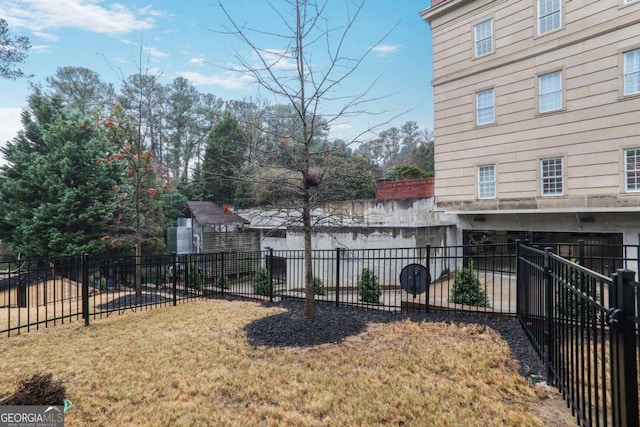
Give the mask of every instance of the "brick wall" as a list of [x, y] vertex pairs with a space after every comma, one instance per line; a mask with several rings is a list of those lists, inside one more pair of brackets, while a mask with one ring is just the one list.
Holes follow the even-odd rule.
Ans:
[[395, 181], [377, 181], [377, 187], [376, 198], [380, 200], [405, 199], [414, 198], [425, 198], [434, 196], [434, 178], [424, 178], [420, 179], [414, 179]]

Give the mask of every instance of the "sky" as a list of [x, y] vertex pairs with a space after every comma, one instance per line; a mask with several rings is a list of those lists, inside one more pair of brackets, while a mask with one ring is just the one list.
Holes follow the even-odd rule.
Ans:
[[[46, 84], [46, 78], [54, 75], [58, 68], [68, 66], [85, 67], [98, 73], [103, 81], [112, 82], [118, 90], [124, 77], [138, 73], [141, 65], [149, 72], [160, 76], [160, 82], [167, 84], [177, 77], [185, 77], [203, 93], [210, 93], [225, 100], [262, 99], [270, 103], [278, 102], [245, 75], [229, 70], [237, 68], [240, 58], [252, 64], [257, 60], [250, 48], [224, 31], [231, 27], [217, 0], [143, 0], [139, 1], [85, 0], [0, 0], [0, 17], [7, 21], [11, 36], [28, 36], [32, 46], [24, 63], [19, 66], [30, 78], [14, 80], [0, 79], [0, 145], [14, 138], [21, 128], [20, 112], [26, 107], [32, 84]], [[343, 118], [332, 127], [330, 137], [348, 139], [367, 129], [378, 126], [379, 131], [414, 120], [422, 129], [433, 129], [433, 102], [430, 27], [418, 14], [430, 6], [430, 0], [368, 0], [346, 39], [344, 53], [352, 59], [370, 51], [355, 72], [340, 85], [340, 92], [331, 96], [336, 98], [356, 96], [367, 92], [367, 99], [375, 99], [362, 109], [367, 112]], [[273, 4], [287, 20], [289, 12], [282, 7], [284, 0], [220, 0], [236, 23], [257, 31], [246, 32], [259, 47], [276, 53], [285, 48], [273, 33], [288, 33], [282, 21], [268, 5]], [[347, 14], [336, 6], [343, 2], [330, 0], [327, 15], [331, 28], [343, 28]], [[323, 51], [312, 51], [320, 69]], [[334, 112], [336, 105], [326, 111]]]

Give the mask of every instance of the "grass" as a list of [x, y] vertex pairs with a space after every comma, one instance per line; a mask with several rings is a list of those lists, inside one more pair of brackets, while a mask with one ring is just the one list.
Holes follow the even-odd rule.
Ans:
[[68, 398], [74, 402], [65, 419], [67, 426], [135, 425], [300, 426], [436, 425], [441, 426], [543, 426], [532, 410], [546, 395], [519, 375], [506, 343], [496, 332], [479, 326], [402, 321], [370, 325], [364, 332], [335, 344], [326, 344], [309, 348], [253, 348], [247, 342], [243, 328], [249, 323], [283, 310], [250, 302], [212, 300], [197, 302], [96, 320], [88, 328], [77, 322], [9, 338], [0, 338], [0, 398], [13, 393], [21, 380], [39, 372], [50, 372], [65, 383]]

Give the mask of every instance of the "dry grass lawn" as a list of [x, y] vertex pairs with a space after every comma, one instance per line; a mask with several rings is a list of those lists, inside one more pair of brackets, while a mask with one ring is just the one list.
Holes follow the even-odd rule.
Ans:
[[175, 426], [368, 426], [391, 425], [420, 426], [544, 426], [535, 414], [546, 394], [519, 375], [506, 342], [491, 330], [475, 326], [403, 321], [370, 325], [364, 332], [335, 344], [326, 344], [309, 348], [254, 348], [247, 343], [243, 328], [252, 321], [277, 313], [283, 309], [247, 302], [213, 300], [126, 314], [95, 321], [88, 328], [77, 322], [0, 340], [0, 398], [12, 394], [20, 380], [39, 372], [49, 372], [66, 384], [68, 398], [74, 403], [66, 416], [66, 426]]

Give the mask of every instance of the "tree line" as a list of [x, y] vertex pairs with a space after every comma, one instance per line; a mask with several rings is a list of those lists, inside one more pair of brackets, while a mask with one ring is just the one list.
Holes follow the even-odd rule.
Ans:
[[[301, 160], [300, 123], [290, 105], [270, 105], [260, 100], [223, 100], [210, 93], [201, 93], [186, 78], [178, 77], [168, 84], [161, 84], [156, 75], [136, 74], [124, 78], [118, 91], [93, 71], [83, 67], [62, 67], [42, 85], [34, 86], [22, 115], [23, 130], [1, 150], [8, 163], [0, 168], [0, 238], [11, 245], [14, 251], [34, 256], [76, 253], [83, 251], [100, 253], [140, 246], [139, 252], [161, 250], [164, 229], [186, 214], [186, 200], [207, 200], [239, 207], [294, 204], [301, 185], [290, 177]], [[426, 175], [433, 169], [432, 136], [420, 130], [415, 122], [408, 121], [400, 128], [392, 127], [356, 147], [329, 137], [330, 126], [317, 117], [318, 127], [311, 145], [314, 155], [311, 167], [318, 186], [314, 194], [314, 202], [374, 198], [376, 178], [396, 178], [400, 165], [414, 165], [410, 174]]]

